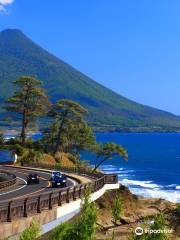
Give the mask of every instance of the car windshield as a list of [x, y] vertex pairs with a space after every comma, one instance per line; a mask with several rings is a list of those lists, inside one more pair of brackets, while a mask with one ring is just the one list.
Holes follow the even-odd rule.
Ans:
[[52, 175], [55, 176], [60, 177], [62, 174], [59, 172], [53, 172]]
[[37, 177], [37, 174], [30, 174], [29, 177]]

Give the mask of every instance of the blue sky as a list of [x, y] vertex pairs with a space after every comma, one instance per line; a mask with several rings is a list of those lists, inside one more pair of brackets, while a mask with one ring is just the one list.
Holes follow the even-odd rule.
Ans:
[[51, 1], [41, 0], [0, 0], [0, 30], [8, 28], [19, 28], [37, 43], [97, 81], [119, 93], [138, 102], [172, 112], [180, 115], [180, 13], [180, 0], [174, 0], [88, 0], [55, 0]]

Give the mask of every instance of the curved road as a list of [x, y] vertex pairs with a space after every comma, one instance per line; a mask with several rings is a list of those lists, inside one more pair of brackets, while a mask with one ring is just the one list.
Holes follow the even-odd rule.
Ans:
[[[0, 166], [0, 170], [5, 170], [10, 171], [10, 172], [15, 174], [17, 178], [17, 183], [13, 186], [12, 186], [5, 190], [7, 191], [1, 191], [0, 194], [0, 202], [3, 200], [10, 200], [17, 199], [21, 197], [30, 196], [37, 193], [37, 194], [40, 193], [46, 192], [50, 190], [56, 189], [58, 188], [51, 188], [49, 180], [51, 176], [51, 173], [47, 173], [39, 171], [16, 168], [4, 166]], [[39, 177], [40, 175], [40, 180], [39, 184], [37, 184], [27, 185], [26, 178], [26, 176], [30, 173], [34, 173], [34, 172], [38, 173]], [[74, 180], [70, 178], [67, 178], [67, 186], [69, 187], [77, 185], [78, 183]]]

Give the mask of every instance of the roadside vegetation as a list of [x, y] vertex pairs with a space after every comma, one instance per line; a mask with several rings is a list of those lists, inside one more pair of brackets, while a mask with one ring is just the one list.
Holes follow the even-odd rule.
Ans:
[[91, 202], [89, 196], [89, 192], [88, 190], [85, 194], [83, 201], [85, 201], [84, 202], [81, 209], [81, 213], [78, 219], [73, 223], [69, 223], [67, 222], [60, 225], [54, 229], [49, 239], [54, 240], [89, 240], [94, 239], [94, 238], [96, 231], [97, 225], [96, 227], [97, 214], [97, 210], [94, 202]]
[[[138, 222], [128, 222], [124, 215], [131, 213], [133, 217], [133, 214], [137, 210], [136, 208], [142, 209], [141, 201], [145, 201], [136, 199], [138, 205], [133, 207], [134, 211], [130, 210], [124, 210], [126, 209], [125, 205], [129, 205], [134, 198], [135, 197], [131, 194], [127, 197], [129, 193], [127, 189], [123, 189], [121, 190], [117, 190], [115, 194], [112, 190], [108, 192], [104, 196], [94, 203], [95, 202], [91, 202], [89, 196], [90, 190], [86, 191], [80, 214], [69, 221], [59, 225], [49, 233], [39, 237], [40, 232], [40, 228], [37, 223], [33, 222], [30, 227], [23, 232], [20, 237], [20, 240], [38, 239], [39, 240], [108, 240], [173, 240], [177, 239], [175, 233], [171, 234], [166, 233], [164, 230], [170, 230], [167, 226], [168, 221], [167, 216], [165, 205], [163, 211], [159, 213], [139, 218]], [[144, 229], [144, 233], [141, 235], [136, 235], [134, 230], [138, 227], [142, 227]], [[105, 219], [103, 220], [104, 224], [102, 225], [99, 224], [101, 212], [101, 207], [104, 214]], [[109, 208], [104, 209], [103, 203], [106, 202], [109, 204]], [[152, 203], [147, 204], [147, 202], [143, 205], [147, 210]], [[158, 204], [160, 209], [162, 206], [162, 202]], [[123, 200], [120, 196], [121, 192], [123, 195]], [[111, 225], [107, 224], [107, 221], [111, 222]], [[111, 199], [111, 203], [109, 203], [109, 196]], [[178, 208], [173, 211], [178, 212]], [[124, 228], [128, 230], [124, 233]], [[149, 231], [146, 234], [145, 229]], [[157, 202], [155, 202], [156, 208], [157, 206]], [[127, 202], [123, 202], [125, 201], [124, 196]], [[134, 216], [135, 218], [139, 216]], [[178, 221], [178, 218], [175, 219]]]
[[33, 240], [37, 239], [40, 235], [41, 231], [40, 225], [34, 221], [33, 220], [30, 226], [30, 227], [23, 231], [21, 235], [20, 236], [19, 240]]
[[166, 231], [168, 230], [166, 225], [166, 221], [165, 217], [163, 213], [159, 213], [161, 214], [156, 215], [153, 220], [152, 223], [145, 222], [145, 223], [141, 225], [141, 228], [145, 231], [145, 228], [147, 232], [144, 232], [143, 231], [142, 235], [137, 235], [135, 232], [135, 230], [133, 231], [132, 236], [130, 236], [128, 240], [167, 240], [169, 239], [168, 235]]

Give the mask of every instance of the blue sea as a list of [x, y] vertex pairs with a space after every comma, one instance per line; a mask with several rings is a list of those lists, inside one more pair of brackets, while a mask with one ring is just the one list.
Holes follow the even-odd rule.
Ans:
[[14, 161], [13, 155], [12, 155], [10, 151], [6, 150], [0, 150], [0, 162], [5, 163], [5, 162]]
[[[127, 162], [123, 161], [122, 159], [116, 158], [106, 162], [100, 168], [107, 173], [117, 173], [119, 177], [119, 182], [129, 187], [132, 192], [138, 195], [146, 197], [154, 197], [166, 199], [173, 202], [180, 202], [180, 134], [174, 133], [104, 133], [96, 133], [97, 141], [102, 142], [112, 141], [120, 144], [127, 149], [129, 157]], [[81, 158], [89, 161], [93, 165], [95, 156], [91, 153], [82, 153]], [[36, 139], [42, 137], [41, 133], [37, 133], [32, 137]], [[1, 151], [0, 153], [0, 161], [3, 159]]]
[[[129, 157], [127, 163], [119, 158], [115, 158], [103, 164], [104, 165], [100, 168], [107, 173], [117, 173], [119, 177], [119, 181], [123, 184], [129, 187], [132, 192], [138, 195], [146, 197], [154, 197], [166, 199], [173, 202], [180, 202], [180, 134], [174, 133], [129, 133], [125, 134], [119, 133], [97, 133], [97, 141], [103, 142], [112, 141], [120, 144], [127, 149]], [[94, 161], [94, 157], [93, 154], [87, 153], [83, 153], [82, 157], [89, 160], [93, 165]]]

